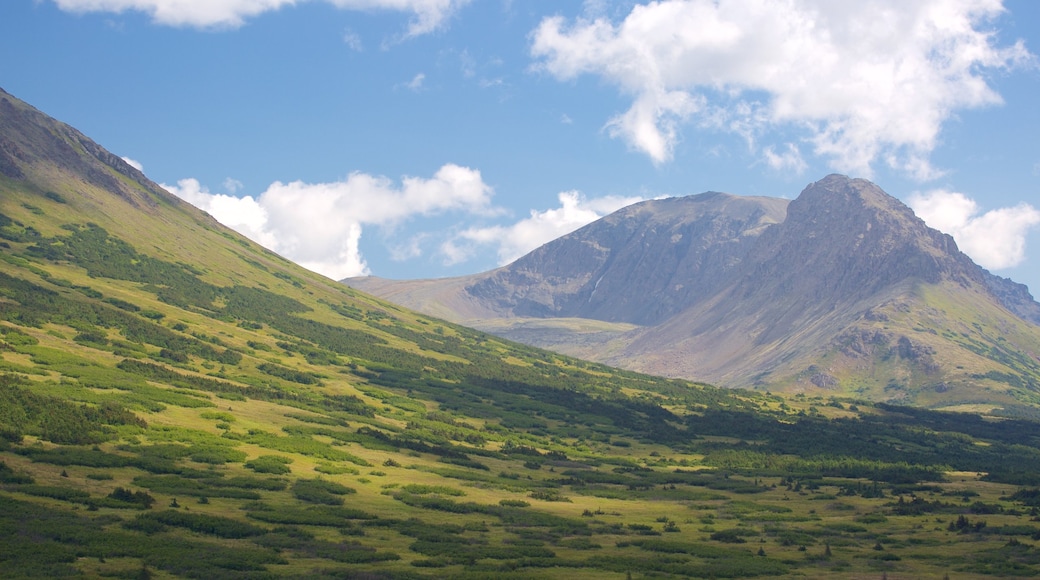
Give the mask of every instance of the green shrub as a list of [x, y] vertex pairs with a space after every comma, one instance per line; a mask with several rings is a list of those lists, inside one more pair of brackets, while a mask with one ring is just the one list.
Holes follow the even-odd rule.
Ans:
[[747, 531], [738, 529], [726, 529], [711, 534], [710, 537], [713, 540], [726, 543], [746, 543], [745, 536], [754, 534]]
[[277, 474], [288, 474], [292, 470], [287, 466], [294, 461], [287, 457], [271, 455], [263, 455], [245, 463], [245, 467], [253, 470], [258, 473]]
[[19, 492], [40, 497], [45, 497], [75, 503], [86, 503], [90, 498], [89, 493], [82, 490], [58, 486], [54, 486], [30, 484], [22, 484], [17, 489]]
[[467, 494], [463, 491], [451, 487], [436, 485], [414, 484], [406, 484], [400, 488], [406, 492], [418, 495], [429, 494], [435, 494], [461, 497]]
[[32, 484], [34, 481], [32, 477], [26, 474], [16, 472], [12, 469], [4, 462], [0, 460], [0, 483], [9, 484]]
[[150, 509], [155, 503], [155, 498], [146, 492], [140, 491], [135, 492], [125, 488], [120, 487], [116, 487], [105, 499], [110, 501], [99, 502], [96, 504], [105, 507], [135, 507], [138, 509]]
[[356, 490], [331, 481], [316, 479], [300, 479], [293, 484], [291, 490], [294, 496], [302, 501], [318, 504], [337, 506], [344, 503], [343, 495], [354, 494]]
[[184, 528], [196, 532], [231, 539], [244, 538], [258, 536], [266, 533], [266, 529], [244, 522], [224, 517], [174, 510], [167, 510], [162, 512], [142, 514], [127, 525], [133, 529], [138, 529], [142, 531], [160, 531], [167, 526]]

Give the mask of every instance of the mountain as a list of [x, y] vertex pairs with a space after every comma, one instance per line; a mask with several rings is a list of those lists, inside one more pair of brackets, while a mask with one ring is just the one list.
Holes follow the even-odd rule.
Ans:
[[[618, 578], [628, 576], [738, 578], [892, 576], [1034, 576], [1040, 561], [1028, 539], [1040, 534], [1031, 519], [1040, 485], [1040, 431], [1035, 420], [932, 411], [848, 399], [763, 394], [638, 374], [535, 349], [412, 312], [311, 273], [263, 249], [172, 196], [85, 136], [0, 90], [0, 535], [0, 577], [211, 578]], [[717, 237], [733, 240], [734, 248], [699, 248], [704, 263], [732, 265], [756, 258], [753, 238], [769, 234], [783, 216], [747, 200], [718, 198], [736, 217]], [[667, 309], [645, 309], [638, 316], [661, 316]], [[727, 288], [740, 289], [737, 267]]]
[[959, 251], [952, 238], [926, 226], [909, 208], [868, 181], [833, 174], [806, 187], [794, 201], [713, 193], [637, 203], [547, 244], [503, 268], [469, 277], [422, 281], [391, 281], [363, 277], [344, 282], [408, 307], [524, 342], [638, 371], [748, 388], [835, 393], [935, 407], [1032, 405], [1040, 400], [1040, 307], [1023, 286], [988, 273]]

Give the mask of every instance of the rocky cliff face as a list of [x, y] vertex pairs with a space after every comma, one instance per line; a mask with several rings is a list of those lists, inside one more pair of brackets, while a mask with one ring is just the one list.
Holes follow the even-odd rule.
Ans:
[[1001, 304], [1020, 317], [1040, 326], [1040, 305], [1033, 298], [1026, 285], [1017, 283], [1010, 279], [997, 276], [987, 272], [985, 276], [985, 282], [991, 294], [999, 300]]
[[[953, 238], [926, 226], [909, 208], [868, 181], [833, 174], [807, 186], [794, 201], [713, 193], [636, 204], [546, 245], [505, 267], [472, 277], [419, 283], [353, 280], [349, 284], [422, 310], [421, 297], [437, 295], [438, 305], [465, 303], [469, 309], [436, 313], [521, 341], [641, 371], [745, 387], [844, 390], [859, 396], [901, 400], [981, 400], [1024, 384], [1020, 399], [1040, 398], [1040, 307], [1022, 286], [988, 273], [958, 250]], [[583, 333], [538, 320], [573, 318], [639, 325]]]
[[[932, 285], [948, 278], [964, 285], [983, 283], [982, 270], [958, 250], [952, 238], [926, 226], [909, 208], [868, 181], [832, 175], [810, 185], [789, 206], [787, 220], [763, 233], [748, 261], [743, 280], [746, 296], [777, 291], [795, 292], [810, 300], [838, 303], [868, 297], [907, 280], [918, 280]], [[763, 286], [763, 281], [776, 282], [776, 289]]]

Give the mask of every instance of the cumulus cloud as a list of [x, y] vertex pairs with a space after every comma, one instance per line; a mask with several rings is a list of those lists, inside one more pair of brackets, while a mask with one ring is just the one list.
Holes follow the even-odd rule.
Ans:
[[962, 193], [940, 190], [914, 194], [908, 200], [908, 204], [929, 226], [953, 236], [959, 247], [976, 262], [987, 269], [996, 270], [1017, 266], [1025, 260], [1026, 236], [1030, 229], [1040, 224], [1040, 211], [1025, 202], [1010, 208], [995, 209], [982, 213], [977, 203]]
[[[697, 120], [701, 126], [733, 131], [745, 137], [753, 147], [762, 135], [779, 127], [798, 132], [815, 154], [827, 158], [836, 169], [869, 176], [878, 159], [923, 180], [938, 174], [928, 161], [943, 125], [957, 110], [999, 104], [1002, 98], [986, 82], [984, 71], [1012, 67], [1034, 59], [1021, 42], [1001, 47], [987, 24], [1004, 10], [999, 0], [880, 0], [873, 2], [834, 2], [830, 0], [664, 0], [634, 6], [619, 23], [595, 10], [571, 22], [560, 16], [545, 18], [533, 32], [531, 51], [536, 68], [564, 81], [587, 74], [598, 76], [632, 99], [631, 108], [606, 122], [607, 131], [661, 164], [671, 159], [683, 125]], [[799, 168], [798, 162], [767, 147], [760, 150], [769, 164]]]
[[487, 215], [496, 213], [490, 204], [493, 189], [483, 182], [480, 171], [452, 164], [443, 165], [431, 178], [405, 177], [398, 184], [385, 177], [354, 173], [343, 181], [313, 184], [297, 181], [289, 183], [275, 182], [257, 197], [209, 193], [196, 179], [181, 180], [175, 186], [163, 185], [167, 190], [209, 213], [217, 220], [270, 249], [310, 269], [335, 279], [368, 274], [369, 269], [361, 254], [359, 244], [364, 226], [392, 226], [415, 216], [428, 216], [450, 211], [459, 211]]
[[529, 217], [507, 226], [469, 228], [442, 244], [441, 251], [449, 265], [469, 259], [479, 246], [496, 246], [500, 266], [506, 264], [552, 240], [572, 232], [589, 223], [626, 206], [644, 200], [638, 197], [610, 196], [588, 199], [576, 191], [558, 193], [559, 207], [543, 211], [531, 210]]
[[[246, 20], [264, 13], [316, 0], [54, 0], [55, 4], [63, 10], [80, 13], [91, 12], [121, 13], [128, 11], [137, 11], [149, 14], [154, 22], [164, 25], [205, 28], [234, 28], [242, 26]], [[461, 7], [468, 4], [471, 0], [320, 0], [342, 9], [355, 10], [390, 10], [412, 13], [413, 18], [408, 27], [408, 36], [416, 36], [428, 33], [441, 27]]]

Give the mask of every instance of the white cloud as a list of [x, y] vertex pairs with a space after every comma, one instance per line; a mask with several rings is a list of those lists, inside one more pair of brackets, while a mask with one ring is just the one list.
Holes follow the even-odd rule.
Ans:
[[247, 196], [241, 198], [225, 194], [213, 194], [196, 179], [180, 179], [175, 186], [161, 184], [162, 187], [191, 204], [207, 212], [220, 222], [268, 248], [275, 249], [278, 244], [276, 237], [266, 229], [268, 219], [266, 210], [256, 199]]
[[466, 78], [471, 78], [475, 76], [477, 72], [477, 63], [468, 50], [464, 49], [459, 55], [459, 62], [462, 74]]
[[77, 13], [96, 12], [122, 13], [128, 11], [136, 11], [148, 13], [156, 23], [167, 25], [205, 28], [220, 27], [232, 28], [241, 26], [246, 19], [270, 11], [297, 4], [297, 0], [54, 0], [55, 4], [63, 10]]
[[243, 188], [243, 183], [239, 180], [228, 177], [224, 180], [223, 184], [224, 188], [228, 191], [228, 193], [234, 194]]
[[632, 107], [607, 122], [607, 130], [659, 164], [671, 160], [681, 125], [697, 117], [702, 125], [738, 132], [753, 145], [765, 132], [782, 127], [800, 132], [815, 154], [828, 158], [836, 169], [870, 176], [871, 165], [880, 159], [923, 180], [938, 174], [927, 161], [943, 125], [956, 110], [998, 104], [1002, 101], [986, 82], [983, 71], [1011, 67], [1033, 59], [1021, 43], [999, 47], [994, 33], [984, 27], [1003, 10], [1000, 0], [879, 0], [872, 2], [834, 2], [830, 0], [663, 0], [635, 6], [619, 24], [593, 10], [571, 23], [558, 16], [544, 19], [533, 33], [531, 52], [538, 68], [563, 81], [587, 74], [599, 76], [632, 98]]
[[623, 137], [631, 146], [648, 154], [656, 164], [671, 160], [674, 147], [678, 140], [678, 126], [704, 107], [705, 100], [681, 91], [651, 90], [639, 95], [630, 110], [609, 120], [605, 128], [612, 137]]
[[362, 39], [359, 34], [349, 29], [344, 31], [342, 39], [344, 43], [352, 50], [356, 52], [362, 52], [364, 48]]
[[325, 0], [341, 8], [360, 10], [383, 10], [387, 9], [413, 13], [415, 17], [409, 25], [408, 36], [417, 36], [431, 32], [442, 27], [452, 15], [465, 5], [469, 4], [471, 0]]
[[929, 226], [953, 236], [960, 249], [980, 265], [988, 269], [995, 270], [1012, 267], [1020, 264], [1025, 260], [1026, 236], [1030, 229], [1040, 224], [1040, 211], [1028, 204], [1022, 203], [1014, 207], [991, 210], [980, 214], [980, 209], [975, 201], [961, 193], [939, 190], [935, 190], [924, 193], [913, 194], [908, 200], [908, 204]]
[[423, 87], [425, 79], [425, 73], [418, 73], [409, 82], [404, 85], [406, 88], [414, 92], [420, 91]]
[[125, 157], [121, 157], [122, 160], [132, 167], [138, 170], [143, 172], [143, 165], [139, 162], [131, 158], [123, 156]]
[[500, 265], [507, 264], [542, 245], [579, 228], [621, 208], [643, 200], [643, 198], [611, 196], [587, 199], [577, 191], [569, 191], [558, 194], [560, 207], [543, 211], [532, 210], [529, 217], [508, 226], [496, 226], [466, 229], [440, 247], [449, 265], [467, 260], [476, 250], [476, 246], [496, 245]]
[[762, 151], [765, 162], [773, 169], [779, 171], [790, 170], [799, 175], [807, 169], [807, 165], [803, 158], [799, 149], [794, 143], [787, 143], [784, 151], [777, 153], [772, 145], [765, 147]]
[[[165, 25], [204, 28], [235, 28], [243, 25], [247, 19], [261, 14], [314, 0], [54, 0], [55, 4], [63, 10], [80, 13], [91, 12], [123, 13], [129, 10], [148, 13], [156, 23]], [[407, 36], [417, 36], [431, 32], [441, 27], [461, 7], [468, 4], [471, 0], [321, 0], [342, 9], [355, 10], [390, 10], [412, 13], [414, 17], [408, 28]], [[353, 46], [352, 42], [348, 33], [343, 39]]]
[[404, 177], [399, 185], [384, 177], [353, 172], [346, 180], [330, 183], [309, 184], [299, 181], [288, 183], [275, 182], [256, 198], [211, 193], [193, 179], [180, 180], [176, 186], [162, 185], [168, 190], [210, 214], [222, 223], [305, 267], [335, 279], [368, 274], [369, 270], [360, 252], [359, 245], [364, 225], [391, 226], [418, 215], [428, 216], [449, 211], [459, 211], [487, 215], [496, 213], [490, 204], [493, 189], [484, 183], [479, 171], [447, 163], [430, 178]]

